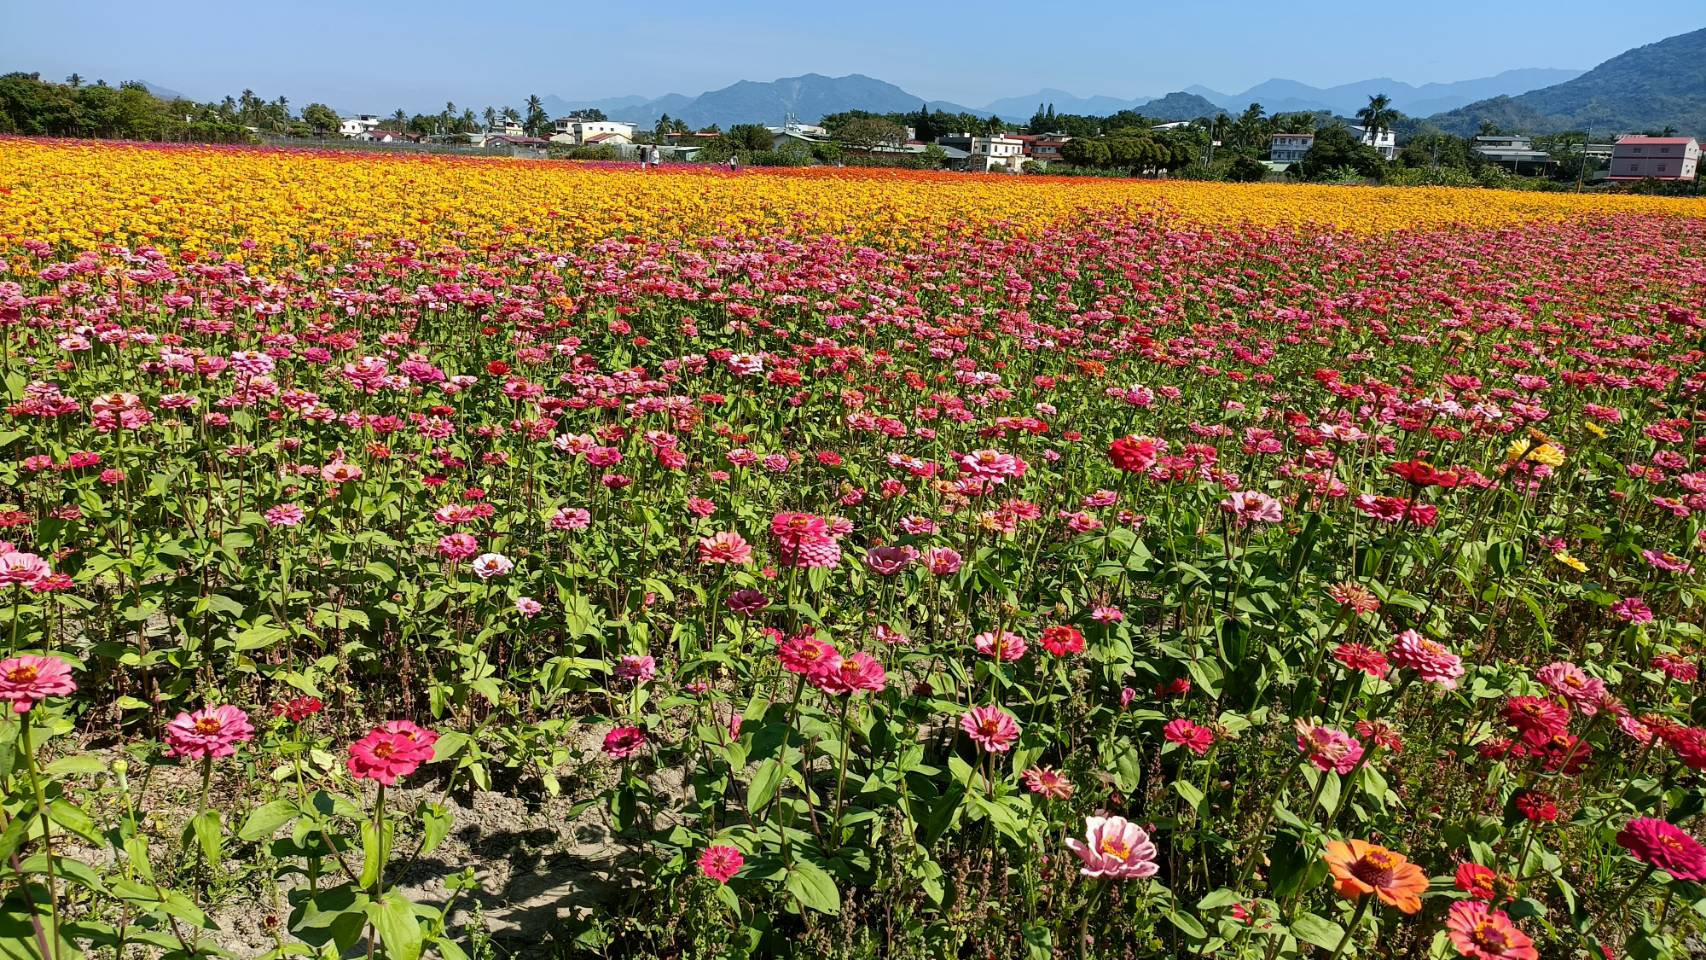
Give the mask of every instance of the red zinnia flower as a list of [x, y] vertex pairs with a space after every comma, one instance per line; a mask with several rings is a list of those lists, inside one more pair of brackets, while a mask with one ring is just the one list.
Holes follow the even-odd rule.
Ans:
[[1655, 818], [1639, 817], [1630, 821], [1617, 835], [1617, 842], [1639, 860], [1664, 871], [1679, 880], [1692, 881], [1706, 880], [1706, 848], [1679, 827]]

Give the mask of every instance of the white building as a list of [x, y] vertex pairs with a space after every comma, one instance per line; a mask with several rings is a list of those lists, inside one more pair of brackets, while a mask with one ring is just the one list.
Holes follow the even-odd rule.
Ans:
[[554, 132], [550, 138], [553, 142], [582, 146], [597, 142], [608, 143], [612, 142], [631, 143], [634, 138], [636, 127], [634, 123], [606, 120], [600, 121], [588, 120], [572, 117], [564, 117], [554, 121]]
[[1313, 145], [1315, 137], [1313, 133], [1276, 133], [1271, 136], [1270, 145], [1270, 160], [1276, 164], [1289, 164], [1299, 162]]
[[352, 118], [340, 118], [339, 134], [345, 137], [354, 138], [379, 126], [382, 121], [380, 117], [369, 115], [360, 115]]
[[1382, 129], [1376, 138], [1366, 127], [1350, 125], [1349, 129], [1363, 144], [1373, 147], [1384, 159], [1390, 161], [1395, 159], [1397, 155], [1395, 133], [1390, 129]]
[[1638, 180], [1650, 178], [1660, 180], [1694, 180], [1701, 151], [1698, 141], [1691, 137], [1668, 137], [1624, 136], [1613, 144], [1608, 180]]

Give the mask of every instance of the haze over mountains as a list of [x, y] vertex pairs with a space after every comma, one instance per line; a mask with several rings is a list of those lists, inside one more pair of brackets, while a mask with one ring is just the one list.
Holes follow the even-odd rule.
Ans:
[[1124, 98], [1110, 95], [1079, 96], [1053, 87], [976, 106], [926, 98], [884, 81], [859, 74], [837, 77], [809, 74], [766, 82], [742, 81], [694, 96], [674, 93], [652, 99], [633, 95], [577, 101], [554, 95], [542, 98], [546, 110], [554, 116], [594, 107], [612, 117], [652, 126], [664, 113], [694, 126], [748, 122], [779, 123], [790, 113], [809, 123], [824, 115], [857, 108], [879, 113], [916, 111], [921, 103], [952, 113], [964, 112], [1016, 121], [1026, 121], [1040, 104], [1053, 104], [1056, 112], [1102, 116], [1130, 108], [1161, 119], [1188, 119], [1221, 109], [1235, 113], [1258, 101], [1267, 112], [1325, 111], [1340, 115], [1354, 114], [1374, 93], [1388, 93], [1397, 109], [1411, 115], [1427, 115], [1460, 107], [1482, 99], [1519, 94], [1578, 77], [1582, 71], [1538, 68], [1506, 71], [1495, 76], [1448, 83], [1411, 84], [1383, 77], [1322, 88], [1287, 79], [1272, 79], [1242, 92], [1227, 94], [1197, 85], [1170, 94]]

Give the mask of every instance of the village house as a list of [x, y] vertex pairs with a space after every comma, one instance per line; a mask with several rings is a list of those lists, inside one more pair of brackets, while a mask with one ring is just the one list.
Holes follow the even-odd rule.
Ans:
[[968, 157], [964, 162], [964, 169], [983, 172], [994, 171], [1021, 172], [1024, 159], [1024, 141], [1010, 135], [976, 136], [964, 134], [955, 134], [938, 138], [938, 145], [964, 151]]
[[1299, 162], [1313, 145], [1315, 137], [1313, 133], [1276, 133], [1270, 137], [1270, 160], [1275, 164], [1289, 164]]
[[613, 145], [632, 144], [637, 126], [628, 122], [604, 120], [591, 120], [574, 117], [565, 117], [555, 120], [553, 133], [549, 138], [552, 142], [580, 146], [603, 144]]
[[1608, 180], [1625, 181], [1648, 179], [1675, 181], [1694, 179], [1700, 154], [1699, 142], [1691, 137], [1669, 137], [1625, 136], [1613, 143]]
[[379, 117], [371, 115], [361, 115], [354, 117], [340, 118], [339, 134], [348, 138], [357, 138], [362, 134], [377, 128], [382, 121]]

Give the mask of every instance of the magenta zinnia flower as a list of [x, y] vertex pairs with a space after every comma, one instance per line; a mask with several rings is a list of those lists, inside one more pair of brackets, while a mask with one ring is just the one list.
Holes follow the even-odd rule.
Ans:
[[230, 756], [234, 753], [238, 743], [252, 740], [255, 732], [245, 712], [231, 704], [200, 709], [192, 713], [182, 712], [167, 725], [165, 735], [169, 756], [201, 759]]
[[817, 687], [827, 693], [836, 694], [849, 694], [860, 691], [881, 692], [886, 686], [886, 673], [881, 664], [867, 654], [859, 652], [823, 664], [809, 676]]
[[1186, 718], [1176, 718], [1168, 723], [1162, 731], [1165, 740], [1185, 747], [1200, 756], [1205, 754], [1212, 745], [1215, 739], [1213, 730], [1205, 726], [1198, 725]]
[[1105, 817], [1093, 816], [1086, 819], [1085, 841], [1068, 838], [1065, 845], [1082, 861], [1081, 874], [1091, 877], [1106, 877], [1114, 879], [1145, 878], [1157, 874], [1157, 851], [1145, 830], [1122, 817]]
[[1639, 860], [1664, 871], [1679, 880], [1692, 881], [1706, 880], [1706, 849], [1690, 835], [1677, 826], [1656, 818], [1638, 817], [1630, 821], [1617, 835], [1617, 842]]
[[410, 721], [394, 720], [383, 724], [349, 746], [346, 765], [350, 773], [358, 779], [372, 779], [385, 786], [394, 785], [398, 778], [414, 773], [420, 765], [431, 761], [435, 754], [434, 744], [438, 738], [436, 732], [420, 727]]
[[725, 884], [737, 874], [744, 864], [744, 856], [735, 847], [724, 845], [714, 845], [707, 848], [698, 858], [697, 863], [704, 876]]
[[65, 696], [74, 692], [77, 686], [71, 677], [72, 667], [65, 661], [52, 657], [26, 655], [0, 661], [0, 700], [11, 704], [13, 713], [24, 714], [35, 704], [51, 696]]
[[643, 729], [636, 727], [616, 727], [607, 733], [603, 741], [603, 752], [616, 759], [624, 759], [640, 751], [647, 743], [647, 735]]
[[994, 706], [973, 707], [961, 717], [961, 728], [970, 738], [986, 751], [997, 753], [1006, 753], [1020, 736], [1020, 728], [1013, 716], [1001, 708]]

